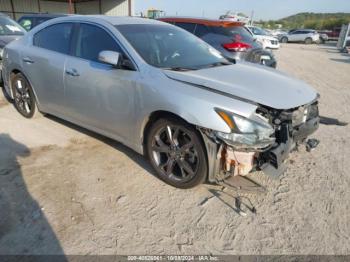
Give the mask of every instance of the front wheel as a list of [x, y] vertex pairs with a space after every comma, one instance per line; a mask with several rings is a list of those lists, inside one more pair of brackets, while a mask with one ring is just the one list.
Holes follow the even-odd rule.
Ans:
[[28, 81], [23, 74], [19, 73], [18, 72], [11, 80], [11, 86], [13, 91], [13, 95], [14, 99], [13, 98], [14, 105], [17, 110], [20, 114], [26, 118], [31, 118], [35, 115], [36, 111], [36, 103], [34, 94], [33, 90]]
[[306, 40], [305, 38], [305, 44], [310, 45], [308, 44], [312, 44], [313, 40], [311, 38], [307, 38]]
[[180, 188], [191, 188], [204, 182], [207, 176], [207, 160], [204, 146], [202, 142], [198, 131], [188, 124], [182, 121], [175, 119], [161, 119], [155, 122], [148, 133], [147, 140], [147, 153], [151, 163], [159, 178], [172, 186]]
[[282, 43], [288, 43], [288, 38], [287, 37], [283, 37], [281, 40]]

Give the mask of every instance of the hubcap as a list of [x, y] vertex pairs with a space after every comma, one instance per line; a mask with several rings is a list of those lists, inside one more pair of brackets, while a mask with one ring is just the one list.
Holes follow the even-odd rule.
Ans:
[[173, 180], [185, 182], [193, 178], [198, 171], [199, 161], [198, 153], [193, 142], [191, 135], [179, 126], [171, 126], [169, 125], [160, 129], [153, 138], [152, 145], [152, 156], [154, 161], [161, 173], [163, 175]]

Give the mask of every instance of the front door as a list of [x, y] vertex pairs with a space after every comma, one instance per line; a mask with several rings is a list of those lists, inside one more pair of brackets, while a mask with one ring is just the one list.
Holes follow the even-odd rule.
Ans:
[[70, 117], [89, 127], [94, 127], [108, 134], [112, 134], [122, 140], [130, 138], [131, 127], [134, 123], [135, 109], [134, 99], [136, 87], [137, 71], [116, 68], [110, 65], [99, 62], [98, 56], [101, 51], [112, 51], [123, 53], [120, 47], [113, 37], [102, 28], [95, 25], [81, 23], [76, 33], [75, 55], [67, 59], [65, 69], [65, 95], [67, 106], [66, 110]]

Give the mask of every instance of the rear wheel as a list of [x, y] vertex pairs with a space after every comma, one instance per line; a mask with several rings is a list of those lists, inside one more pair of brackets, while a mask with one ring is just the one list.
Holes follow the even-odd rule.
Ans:
[[305, 44], [309, 44], [307, 45], [312, 44], [312, 42], [313, 42], [311, 38], [306, 38], [305, 40]]
[[287, 37], [283, 37], [281, 40], [282, 43], [288, 43], [288, 38]]
[[151, 163], [157, 174], [160, 179], [173, 186], [180, 188], [190, 188], [195, 186], [204, 182], [207, 176], [207, 161], [204, 146], [200, 138], [198, 131], [188, 124], [182, 121], [173, 118], [171, 119], [161, 119], [155, 122], [148, 133], [147, 140], [147, 153]]
[[13, 95], [14, 99], [13, 98], [14, 105], [17, 110], [20, 114], [26, 118], [30, 118], [34, 117], [37, 110], [36, 107], [36, 103], [35, 98], [32, 87], [30, 85], [28, 81], [23, 74], [19, 73], [12, 77], [11, 82], [11, 86], [13, 91]]

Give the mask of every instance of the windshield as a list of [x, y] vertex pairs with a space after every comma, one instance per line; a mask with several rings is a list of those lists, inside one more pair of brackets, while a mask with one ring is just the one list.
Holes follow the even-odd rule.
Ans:
[[24, 33], [24, 29], [15, 22], [9, 18], [0, 16], [0, 35], [23, 35]]
[[250, 28], [252, 32], [256, 35], [269, 35], [264, 29], [256, 27], [251, 27], [253, 28]]
[[245, 27], [241, 26], [235, 26], [233, 27], [212, 27], [214, 32], [218, 34], [223, 35], [230, 37], [236, 42], [242, 42], [250, 44], [252, 44], [255, 42], [254, 38], [251, 34]]
[[149, 64], [156, 67], [174, 69], [179, 68], [193, 70], [216, 65], [230, 64], [218, 51], [207, 44], [203, 41], [191, 34], [174, 26], [165, 25], [137, 24], [130, 25], [118, 25], [116, 27], [145, 61]]

